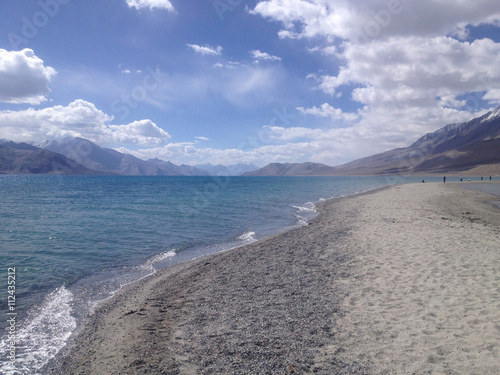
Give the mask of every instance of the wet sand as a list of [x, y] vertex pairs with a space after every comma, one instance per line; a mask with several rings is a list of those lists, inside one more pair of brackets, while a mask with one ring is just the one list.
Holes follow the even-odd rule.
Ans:
[[500, 367], [500, 210], [488, 202], [499, 199], [484, 193], [463, 189], [457, 184], [434, 183], [397, 186], [362, 195], [327, 201], [320, 205], [321, 214], [308, 225], [249, 245], [165, 269], [118, 292], [115, 297], [101, 304], [84, 329], [44, 373], [70, 374], [404, 374], [499, 374]]

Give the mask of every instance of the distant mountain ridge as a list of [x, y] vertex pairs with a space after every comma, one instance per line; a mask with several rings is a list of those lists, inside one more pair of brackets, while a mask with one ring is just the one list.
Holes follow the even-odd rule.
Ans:
[[324, 164], [307, 162], [308, 163], [271, 163], [264, 167], [252, 172], [248, 172], [242, 175], [247, 176], [296, 176], [319, 175], [324, 174], [329, 172], [332, 167], [330, 167]]
[[337, 167], [330, 167], [323, 164], [306, 163], [286, 164], [270, 164], [256, 171], [244, 174], [248, 176], [299, 176], [358, 175], [362, 176], [374, 175], [409, 174], [475, 173], [480, 174], [485, 173], [500, 174], [500, 107], [493, 111], [467, 122], [448, 125], [432, 133], [428, 133], [408, 147], [390, 150], [382, 153], [359, 159]]
[[152, 159], [145, 161], [128, 154], [121, 153], [111, 149], [101, 147], [83, 138], [67, 138], [61, 141], [45, 141], [39, 147], [62, 154], [90, 169], [102, 172], [123, 175], [164, 176], [208, 176], [207, 172], [197, 168], [185, 165], [177, 165], [157, 159]]
[[[88, 140], [79, 137], [60, 140], [45, 141], [37, 147], [26, 143], [16, 143], [6, 140], [0, 140], [0, 144], [6, 148], [29, 151], [37, 153], [41, 150], [45, 150], [47, 156], [49, 152], [73, 162], [68, 164], [66, 169], [60, 168], [54, 172], [49, 165], [41, 166], [43, 159], [50, 165], [51, 161], [41, 158], [36, 164], [31, 158], [26, 160], [24, 153], [10, 151], [9, 162], [4, 159], [4, 167], [0, 173], [51, 173], [74, 174], [107, 174], [153, 176], [236, 176], [259, 168], [251, 163], [242, 163], [226, 166], [220, 164], [215, 166], [209, 163], [198, 166], [178, 165], [158, 159], [142, 160], [131, 155], [122, 153], [113, 149], [103, 148]], [[21, 167], [12, 167], [12, 163], [24, 165]], [[37, 166], [28, 166], [27, 161]], [[23, 160], [14, 161], [19, 158]], [[7, 153], [4, 149], [3, 154]], [[76, 169], [72, 170], [73, 165]]]
[[97, 174], [91, 170], [60, 154], [38, 148], [25, 143], [15, 143], [11, 141], [0, 141], [0, 174], [62, 174], [85, 175]]
[[437, 131], [426, 134], [408, 147], [395, 149], [353, 161], [346, 164], [334, 167], [319, 163], [272, 163], [259, 169], [254, 165], [247, 163], [234, 164], [229, 166], [206, 164], [196, 166], [178, 165], [158, 159], [142, 160], [130, 155], [99, 146], [85, 139], [79, 138], [68, 138], [61, 141], [45, 141], [38, 147], [25, 143], [16, 143], [0, 139], [0, 174], [108, 174], [154, 176], [210, 176], [220, 175], [233, 176], [237, 175], [252, 176], [327, 176], [413, 174], [440, 174], [445, 173], [468, 174], [491, 174], [500, 175], [500, 108], [467, 122], [447, 125]]
[[195, 165], [195, 167], [199, 169], [204, 170], [208, 173], [213, 176], [239, 176], [247, 172], [254, 171], [258, 169], [256, 165], [249, 163], [242, 163], [234, 164], [226, 166], [219, 164], [215, 166], [209, 163], [205, 163], [207, 164]]

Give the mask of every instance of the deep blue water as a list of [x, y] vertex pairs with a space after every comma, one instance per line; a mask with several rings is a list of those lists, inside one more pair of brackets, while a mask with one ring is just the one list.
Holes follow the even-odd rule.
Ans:
[[[354, 194], [393, 183], [420, 182], [422, 178], [346, 177], [154, 177], [107, 176], [0, 176], [0, 279], [3, 286], [0, 310], [1, 315], [0, 374], [33, 373], [60, 349], [85, 314], [90, 312], [95, 302], [107, 297], [125, 284], [152, 273], [155, 269], [210, 253], [241, 245], [295, 226], [303, 225], [315, 215], [313, 204], [322, 199]], [[7, 276], [9, 267], [16, 268], [15, 301], [17, 345], [16, 360], [17, 372], [6, 364], [8, 323]], [[441, 178], [425, 178], [429, 182]]]

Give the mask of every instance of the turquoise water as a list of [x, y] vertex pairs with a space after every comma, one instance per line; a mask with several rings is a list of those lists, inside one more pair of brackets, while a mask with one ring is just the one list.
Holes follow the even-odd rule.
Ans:
[[[6, 364], [0, 366], [0, 373], [34, 373], [61, 348], [85, 315], [91, 312], [96, 302], [110, 296], [123, 285], [152, 273], [155, 269], [247, 243], [296, 226], [304, 225], [315, 216], [314, 204], [323, 199], [353, 194], [390, 184], [421, 181], [421, 177], [409, 179], [375, 177], [366, 178], [356, 177], [165, 177], [86, 176], [0, 176], [0, 281], [4, 288], [0, 312], [7, 322], [7, 268], [16, 268], [15, 308], [17, 325], [16, 369]], [[1, 364], [7, 355], [6, 335], [10, 327], [2, 322]]]

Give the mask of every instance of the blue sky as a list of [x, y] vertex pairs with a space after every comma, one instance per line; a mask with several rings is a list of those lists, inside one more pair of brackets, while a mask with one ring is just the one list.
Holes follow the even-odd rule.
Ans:
[[142, 158], [158, 158], [186, 164], [250, 162], [262, 166], [270, 162], [319, 162], [336, 165], [370, 154], [408, 145], [424, 134], [450, 123], [466, 121], [498, 106], [500, 98], [500, 5], [497, 0], [462, 1], [434, 0], [423, 2], [412, 0], [253, 0], [108, 0], [104, 1], [48, 0], [32, 1], [4, 0], [0, 5], [0, 138], [39, 143], [43, 140], [79, 136]]

